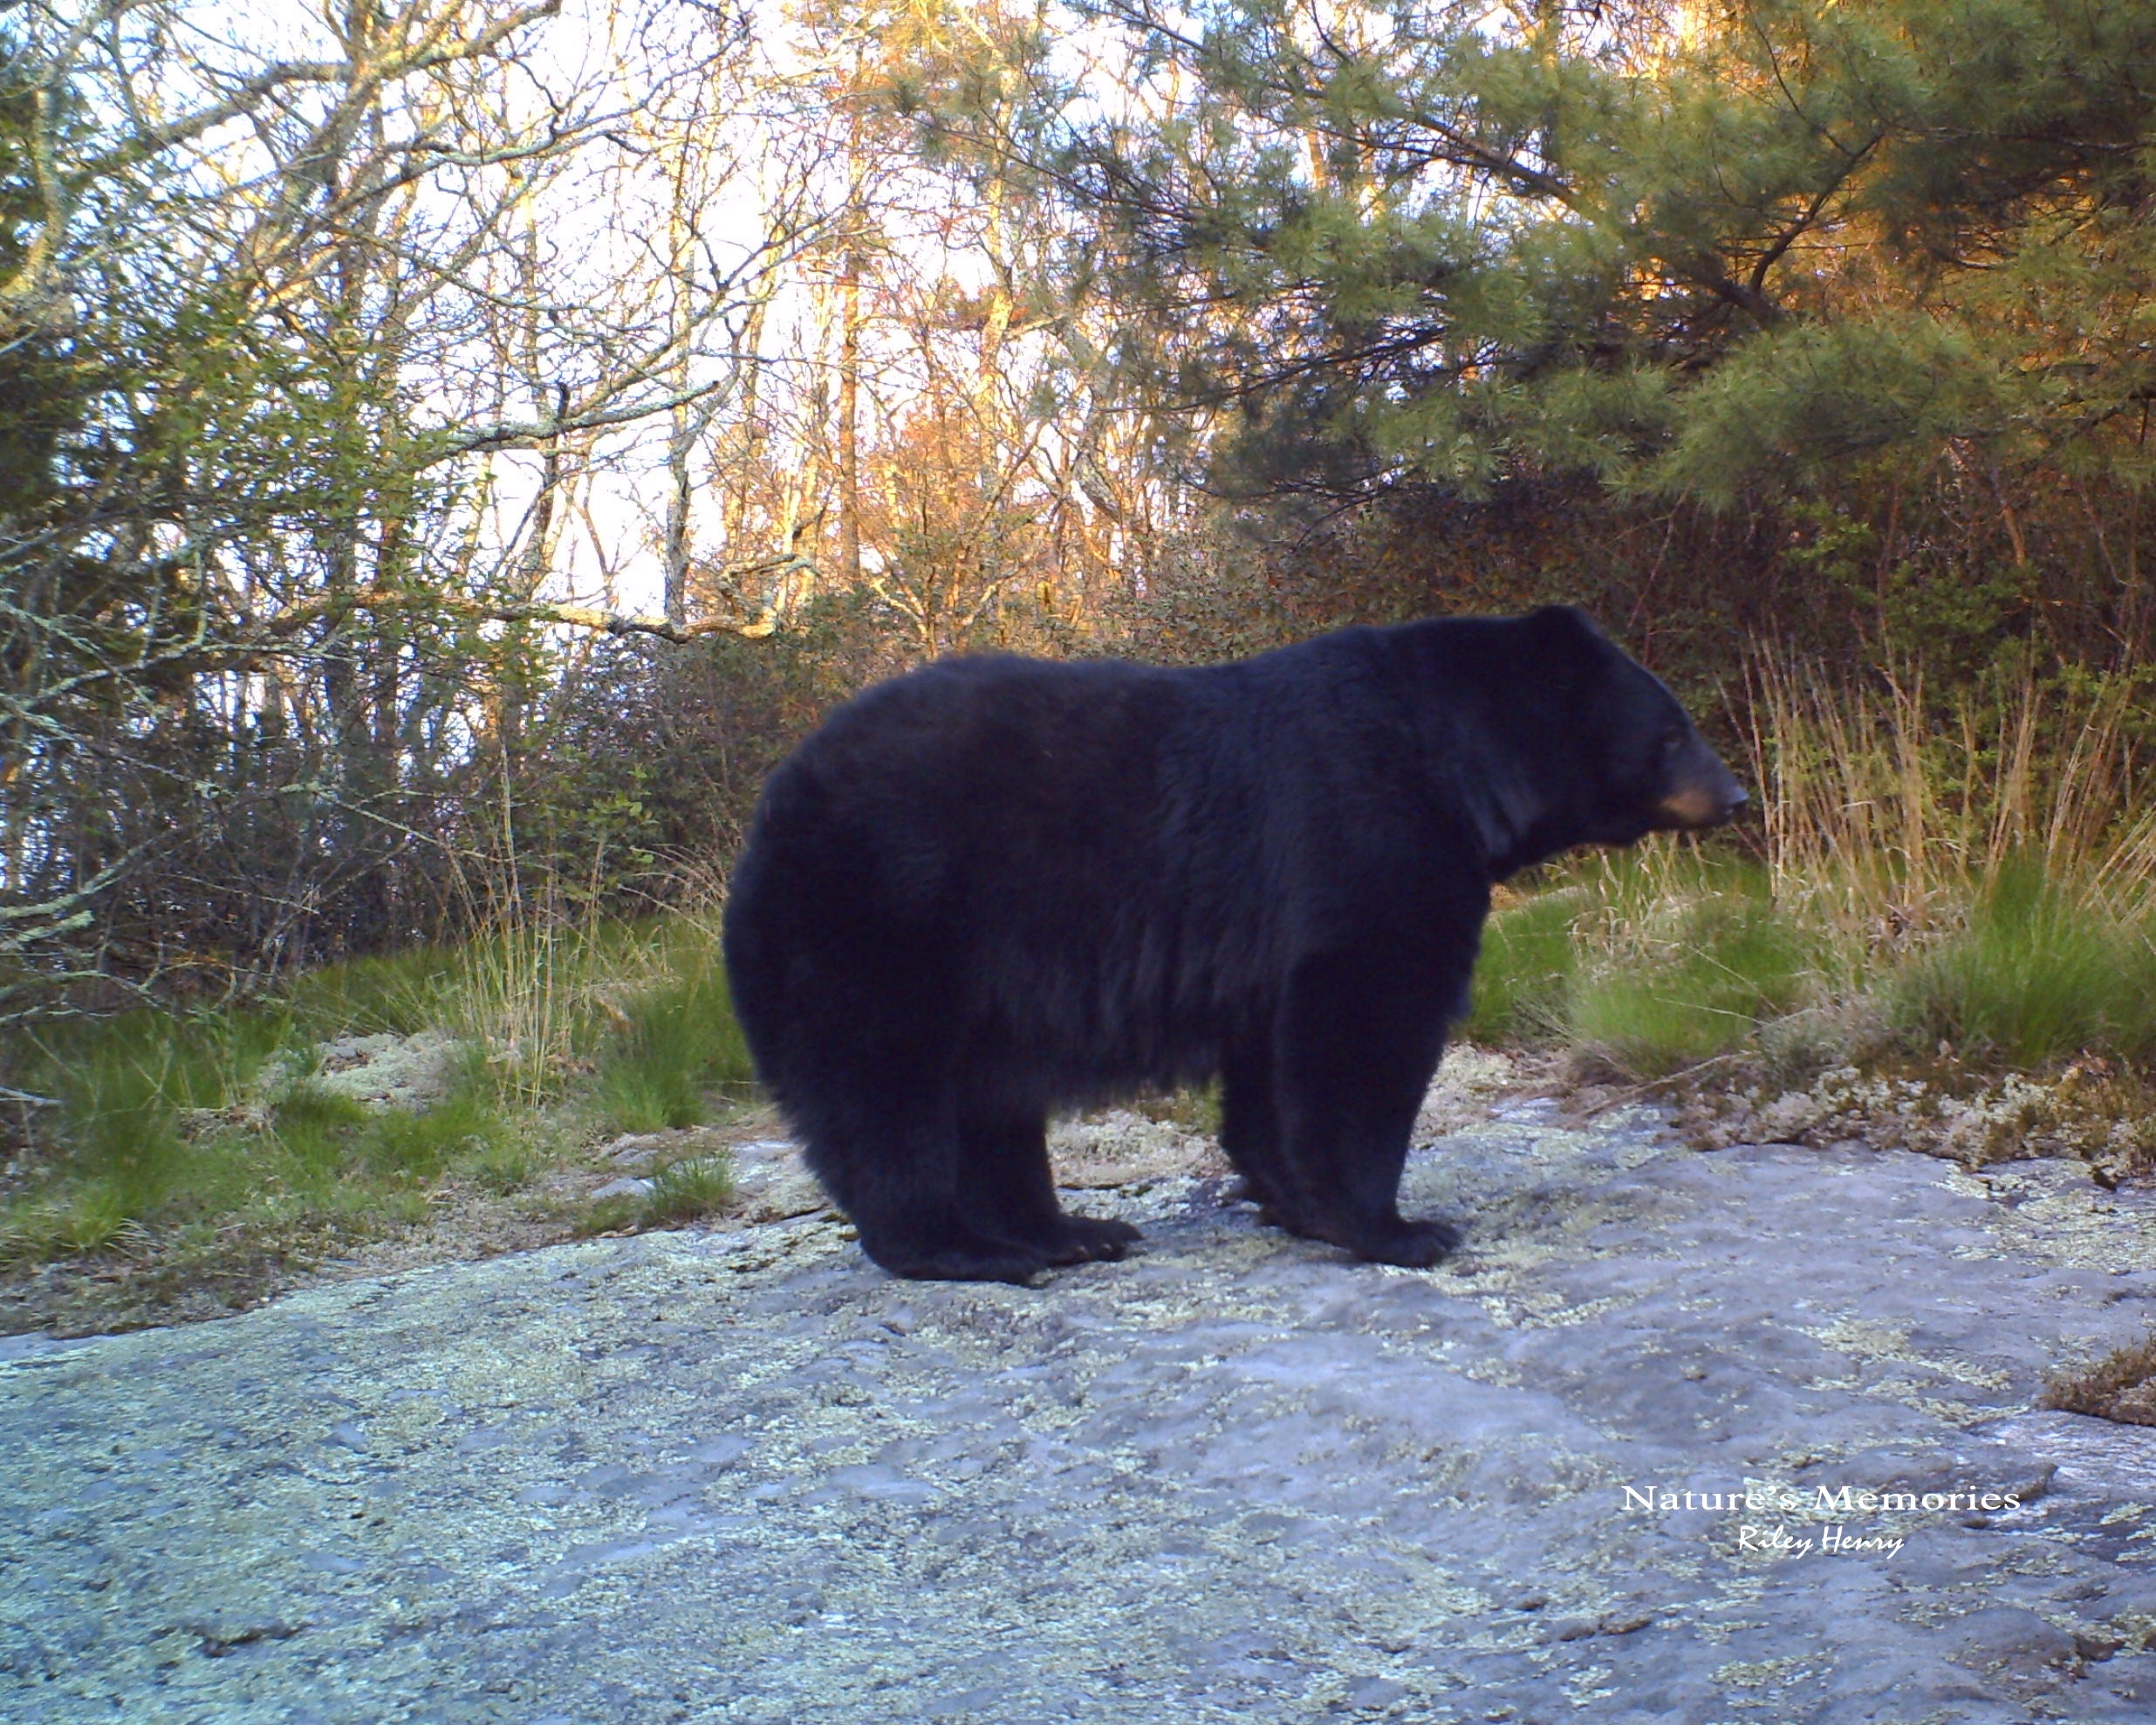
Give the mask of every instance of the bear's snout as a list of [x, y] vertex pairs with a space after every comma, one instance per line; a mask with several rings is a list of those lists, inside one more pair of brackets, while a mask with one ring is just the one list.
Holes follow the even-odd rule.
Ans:
[[1688, 757], [1675, 776], [1675, 783], [1656, 806], [1660, 820], [1678, 830], [1699, 830], [1728, 823], [1749, 801], [1748, 793], [1718, 756], [1702, 742], [1695, 741], [1687, 753]]

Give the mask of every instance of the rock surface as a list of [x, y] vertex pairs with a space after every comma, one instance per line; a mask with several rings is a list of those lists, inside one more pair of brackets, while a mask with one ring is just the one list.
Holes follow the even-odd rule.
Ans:
[[2156, 1203], [2099, 1189], [2068, 1164], [2022, 1163], [1981, 1176], [1903, 1152], [1680, 1149], [1643, 1111], [1571, 1129], [1532, 1103], [1416, 1153], [1410, 1206], [1468, 1218], [1471, 1251], [1428, 1274], [1371, 1268], [1260, 1229], [1216, 1180], [1169, 1174], [1073, 1197], [1148, 1229], [1140, 1257], [1060, 1274], [1037, 1289], [897, 1283], [873, 1270], [827, 1215], [576, 1245], [313, 1290], [229, 1321], [68, 1345], [12, 1343], [0, 1368], [0, 1715], [12, 1722], [883, 1722], [1677, 1721], [2131, 1721], [2156, 1708], [2156, 1433], [2029, 1409], [2048, 1371], [2144, 1334], [2156, 1304]]
[[650, 1192], [654, 1181], [647, 1176], [671, 1165], [722, 1158], [735, 1194], [731, 1211], [748, 1222], [770, 1222], [826, 1211], [828, 1201], [800, 1159], [797, 1147], [784, 1140], [767, 1138], [740, 1139], [721, 1127], [696, 1126], [623, 1136], [605, 1146], [600, 1153], [606, 1165], [632, 1172], [585, 1194], [592, 1199]]
[[[305, 1078], [311, 1087], [349, 1098], [370, 1107], [421, 1110], [441, 1101], [450, 1092], [457, 1062], [464, 1056], [465, 1044], [442, 1032], [428, 1030], [413, 1034], [346, 1035], [317, 1045], [313, 1069]], [[279, 1068], [278, 1081], [291, 1082], [295, 1075]]]

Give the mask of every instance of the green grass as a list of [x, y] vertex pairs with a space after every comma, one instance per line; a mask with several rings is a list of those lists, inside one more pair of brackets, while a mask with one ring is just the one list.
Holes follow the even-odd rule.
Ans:
[[278, 1010], [253, 1010], [180, 1017], [136, 1010], [102, 1023], [72, 1023], [56, 1030], [39, 1051], [31, 1085], [60, 1101], [55, 1178], [0, 1220], [0, 1251], [38, 1256], [97, 1249], [157, 1216], [218, 1208], [245, 1183], [231, 1156], [203, 1129], [205, 1115], [227, 1107], [261, 1078], [290, 1036], [290, 1020]]
[[[38, 1262], [99, 1251], [214, 1251], [222, 1236], [325, 1241], [365, 1237], [420, 1218], [448, 1182], [505, 1196], [527, 1188], [605, 1136], [702, 1120], [714, 1094], [749, 1099], [754, 1085], [709, 923], [685, 917], [575, 929], [519, 929], [455, 948], [354, 962], [296, 980], [275, 1003], [189, 1017], [145, 1012], [63, 1026], [11, 1054], [8, 1068], [34, 1091], [57, 1098], [12, 1192], [0, 1201], [0, 1263]], [[455, 1034], [467, 1048], [445, 1093], [423, 1109], [373, 1109], [333, 1088], [318, 1065], [317, 1043], [343, 1035], [432, 1030]], [[708, 1157], [672, 1167], [618, 1225], [660, 1226], [693, 1219], [724, 1205], [731, 1188], [722, 1160]]]
[[2002, 866], [1976, 897], [1963, 927], [1887, 978], [1884, 992], [1892, 1020], [1917, 1046], [1944, 1041], [1963, 1053], [2022, 1066], [2037, 1066], [2091, 1050], [2143, 1062], [2156, 1055], [2156, 928], [2148, 914], [2120, 915], [2077, 899], [2034, 858], [2018, 856]]
[[1914, 933], [1885, 908], [1867, 922], [1847, 914], [1862, 892], [1892, 907], [1895, 886], [1805, 880], [1778, 894], [1774, 876], [1756, 865], [1655, 845], [1637, 856], [1584, 859], [1491, 915], [1463, 1037], [1491, 1044], [1572, 1049], [1636, 1079], [1659, 1079], [1731, 1055], [1754, 1056], [1770, 1077], [1783, 1064], [1838, 1064], [1837, 1026], [1862, 1027], [1862, 1040], [1921, 1061], [1942, 1045], [1986, 1067], [2042, 1070], [2091, 1052], [2136, 1064], [2156, 1063], [2156, 897], [2112, 897], [2025, 852], [1928, 886]]
[[304, 1079], [291, 1086], [270, 1108], [267, 1132], [259, 1134], [264, 1171], [292, 1190], [308, 1195], [326, 1194], [343, 1178], [351, 1161], [353, 1142], [372, 1123], [370, 1112], [356, 1100]]
[[1533, 894], [1494, 913], [1486, 924], [1475, 978], [1470, 1014], [1460, 1030], [1468, 1041], [1496, 1044], [1535, 1041], [1560, 1031], [1581, 952], [1575, 927], [1588, 906], [1588, 893], [1578, 886], [1561, 886]]
[[1638, 1078], [1665, 1077], [1744, 1046], [1765, 1024], [1797, 1009], [1805, 997], [1820, 957], [1810, 933], [1774, 905], [1763, 869], [1665, 845], [1639, 855], [1587, 858], [1492, 914], [1486, 928], [1464, 1037], [1489, 1044], [1576, 1047]]
[[592, 1098], [605, 1127], [615, 1133], [640, 1133], [699, 1124], [705, 1116], [708, 1095], [715, 1090], [747, 1091], [755, 1082], [748, 1051], [732, 1012], [723, 969], [714, 944], [677, 941], [666, 975], [616, 1007], [615, 1029], [600, 1052]]
[[1719, 894], [1659, 907], [1643, 921], [1646, 938], [1576, 975], [1567, 992], [1564, 1025], [1571, 1038], [1639, 1078], [1656, 1078], [1732, 1052], [1749, 1043], [1762, 1024], [1791, 1012], [1804, 998], [1810, 952], [1802, 930], [1759, 893], [1757, 875], [1731, 875]]
[[708, 1155], [676, 1161], [664, 1167], [654, 1177], [653, 1190], [645, 1196], [642, 1219], [647, 1227], [678, 1225], [722, 1210], [731, 1199], [734, 1188], [730, 1167], [723, 1157]]
[[298, 1026], [320, 1040], [341, 1034], [414, 1033], [435, 1023], [454, 989], [465, 955], [457, 948], [432, 946], [332, 965], [295, 978], [284, 990], [284, 1006]]
[[501, 1168], [513, 1148], [518, 1124], [487, 1091], [467, 1080], [435, 1106], [424, 1111], [384, 1110], [371, 1116], [355, 1147], [359, 1160], [378, 1175], [409, 1182], [429, 1183], [452, 1172]]

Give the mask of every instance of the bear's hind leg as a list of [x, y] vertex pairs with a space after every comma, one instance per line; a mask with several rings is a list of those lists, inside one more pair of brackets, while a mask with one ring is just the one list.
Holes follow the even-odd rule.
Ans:
[[1045, 1142], [1045, 1117], [1041, 1112], [1014, 1109], [999, 1117], [984, 1114], [961, 1126], [960, 1188], [973, 1208], [975, 1224], [984, 1231], [1011, 1238], [1045, 1254], [1047, 1263], [1061, 1266], [1093, 1261], [1120, 1259], [1140, 1236], [1138, 1229], [1119, 1220], [1074, 1215], [1062, 1209], [1056, 1195]]
[[806, 1145], [808, 1164], [835, 1202], [854, 1225], [865, 1254], [893, 1275], [915, 1279], [1027, 1282], [1051, 1262], [1037, 1245], [982, 1227], [961, 1176], [961, 1143], [949, 1110], [934, 1099], [864, 1088], [859, 1094], [873, 1098], [809, 1120], [788, 1110]]
[[1222, 1064], [1221, 1148], [1242, 1180], [1241, 1195], [1259, 1206], [1264, 1220], [1276, 1223], [1294, 1214], [1297, 1207], [1293, 1173], [1284, 1158], [1271, 1060], [1264, 1051], [1243, 1050]]

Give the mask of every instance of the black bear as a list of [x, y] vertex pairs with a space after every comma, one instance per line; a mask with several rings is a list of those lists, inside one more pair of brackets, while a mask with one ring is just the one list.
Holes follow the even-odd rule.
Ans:
[[1236, 663], [1189, 670], [983, 655], [941, 661], [872, 688], [840, 708], [770, 777], [732, 883], [723, 939], [734, 1001], [758, 1071], [806, 1147], [808, 1161], [875, 1262], [902, 1277], [1023, 1281], [1049, 1266], [1122, 1256], [1138, 1230], [1060, 1208], [1044, 1141], [1050, 1111], [1219, 1075], [1224, 1149], [1270, 1222], [1377, 1262], [1427, 1267], [1459, 1243], [1453, 1228], [1400, 1216], [1396, 1192], [1419, 1106], [1467, 995], [1493, 882], [1569, 847], [1723, 822], [1745, 795], [1664, 686], [1571, 608], [1347, 629]]

